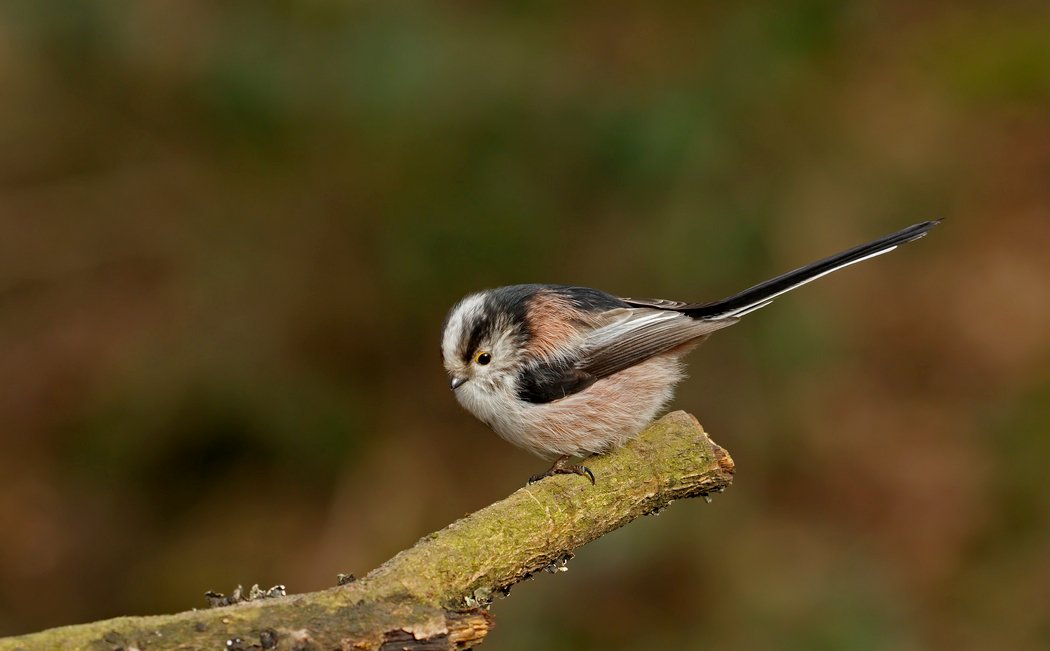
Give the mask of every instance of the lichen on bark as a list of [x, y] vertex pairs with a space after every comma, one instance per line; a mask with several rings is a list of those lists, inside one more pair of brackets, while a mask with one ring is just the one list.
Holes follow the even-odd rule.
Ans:
[[506, 594], [511, 586], [547, 568], [557, 570], [579, 547], [646, 514], [662, 509], [675, 500], [718, 493], [731, 483], [734, 469], [731, 457], [708, 437], [694, 417], [683, 412], [673, 412], [655, 422], [622, 448], [587, 461], [597, 479], [595, 485], [577, 475], [558, 475], [521, 488], [503, 499], [425, 537], [357, 581], [318, 592], [240, 603], [219, 608], [148, 617], [125, 617], [0, 639], [0, 651], [43, 649], [261, 649], [465, 649], [481, 643], [493, 624], [486, 607], [494, 595]]

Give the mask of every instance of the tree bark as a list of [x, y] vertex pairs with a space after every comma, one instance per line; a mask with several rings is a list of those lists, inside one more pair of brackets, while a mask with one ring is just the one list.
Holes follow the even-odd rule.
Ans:
[[694, 417], [676, 411], [657, 421], [621, 449], [586, 461], [598, 480], [593, 487], [585, 477], [562, 474], [519, 489], [507, 497], [421, 539], [358, 581], [322, 591], [161, 616], [125, 617], [0, 639], [0, 651], [46, 649], [151, 650], [170, 649], [361, 649], [380, 651], [399, 649], [468, 649], [482, 642], [494, 623], [487, 607], [494, 597], [507, 594], [511, 586], [544, 569], [555, 571], [571, 557], [573, 550], [645, 514], [662, 509], [675, 500], [720, 492], [732, 482], [734, 465], [728, 454], [708, 437]]

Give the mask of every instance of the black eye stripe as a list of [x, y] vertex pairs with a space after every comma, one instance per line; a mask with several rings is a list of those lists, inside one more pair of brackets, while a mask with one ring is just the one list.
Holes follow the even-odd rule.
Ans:
[[501, 340], [508, 335], [519, 345], [523, 345], [528, 339], [529, 335], [525, 318], [526, 302], [530, 293], [523, 291], [534, 286], [514, 286], [506, 289], [512, 290], [508, 296], [501, 290], [493, 290], [486, 295], [479, 312], [472, 315], [465, 328], [458, 353], [465, 363], [470, 363], [477, 354], [488, 351], [480, 350], [483, 345], [496, 345], [493, 341], [498, 335]]
[[463, 359], [466, 363], [470, 361], [473, 353], [480, 344], [482, 339], [491, 330], [491, 320], [487, 317], [483, 316], [476, 319], [466, 340], [466, 344], [461, 353]]

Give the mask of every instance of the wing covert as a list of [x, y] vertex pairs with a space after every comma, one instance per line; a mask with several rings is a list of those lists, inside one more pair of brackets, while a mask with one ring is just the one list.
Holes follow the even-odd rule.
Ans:
[[589, 333], [575, 367], [597, 378], [605, 377], [655, 356], [705, 336], [717, 330], [736, 323], [736, 319], [709, 320], [697, 320], [674, 311], [657, 309], [640, 308], [620, 311], [626, 315]]

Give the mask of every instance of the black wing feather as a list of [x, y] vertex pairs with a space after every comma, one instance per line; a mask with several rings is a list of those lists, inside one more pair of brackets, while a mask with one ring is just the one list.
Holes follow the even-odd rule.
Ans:
[[579, 392], [593, 384], [598, 378], [583, 371], [566, 361], [546, 362], [528, 366], [519, 376], [517, 393], [520, 399], [535, 404], [548, 403]]
[[530, 403], [545, 403], [560, 399], [586, 389], [597, 381], [682, 345], [701, 340], [713, 331], [735, 323], [735, 319], [713, 320], [696, 320], [685, 316], [646, 309], [618, 309], [607, 313], [611, 322], [590, 332], [588, 336], [589, 343], [573, 358], [537, 362], [529, 365], [518, 375], [518, 397]]
[[[696, 320], [681, 315], [654, 321], [646, 319], [644, 315], [661, 314], [654, 310], [637, 310], [639, 319], [597, 330], [590, 336], [592, 343], [585, 349], [577, 363], [578, 368], [599, 378], [608, 376], [678, 347], [703, 338], [716, 330], [734, 324], [737, 319], [711, 320]], [[609, 333], [603, 336], [603, 329]]]

